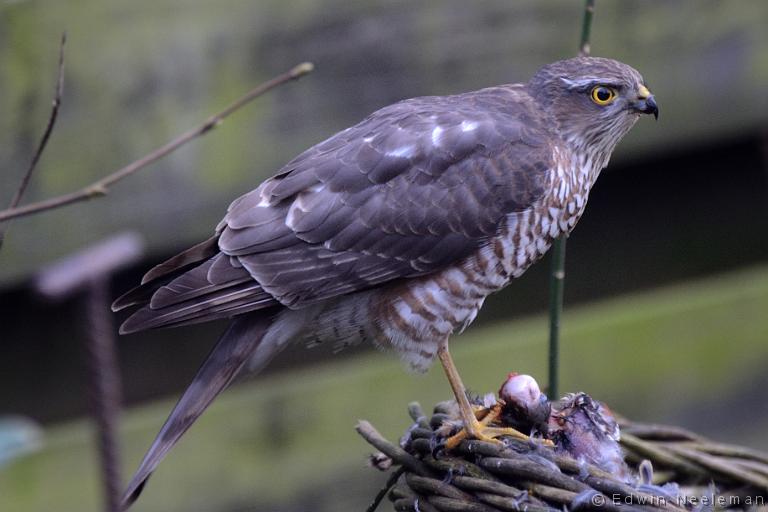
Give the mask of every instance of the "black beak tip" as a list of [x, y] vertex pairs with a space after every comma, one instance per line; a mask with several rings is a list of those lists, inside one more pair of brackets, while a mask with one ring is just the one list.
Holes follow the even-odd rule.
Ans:
[[658, 120], [659, 112], [658, 107], [653, 96], [649, 96], [645, 101], [645, 106], [644, 113], [650, 114], [651, 112], [654, 116], [655, 120]]

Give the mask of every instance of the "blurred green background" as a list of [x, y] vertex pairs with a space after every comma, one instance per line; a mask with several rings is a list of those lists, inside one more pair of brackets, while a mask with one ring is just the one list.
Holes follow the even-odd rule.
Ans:
[[[83, 376], [79, 303], [48, 304], [33, 295], [29, 282], [41, 266], [112, 233], [132, 229], [148, 239], [147, 260], [115, 277], [114, 294], [132, 287], [148, 266], [209, 235], [232, 199], [252, 188], [300, 151], [393, 101], [418, 95], [445, 94], [527, 79], [541, 64], [574, 55], [580, 33], [581, 1], [379, 1], [105, 0], [0, 0], [0, 205], [8, 202], [34, 149], [50, 109], [60, 32], [68, 31], [65, 91], [58, 125], [27, 195], [29, 201], [73, 190], [129, 162], [206, 118], [258, 83], [307, 59], [315, 63], [317, 71], [260, 99], [207, 136], [115, 187], [109, 197], [14, 222], [0, 256], [0, 414], [23, 414], [44, 423], [45, 448], [0, 468], [0, 511], [98, 510], [99, 481]], [[722, 440], [768, 449], [768, 376], [768, 30], [768, 4], [763, 1], [598, 1], [592, 36], [593, 54], [623, 60], [640, 70], [660, 104], [660, 121], [643, 120], [623, 142], [592, 194], [589, 207], [568, 245], [562, 389], [587, 391], [633, 419], [681, 424]], [[405, 404], [415, 399], [428, 406], [451, 395], [439, 368], [422, 377], [403, 373], [396, 359], [362, 346], [338, 355], [294, 346], [264, 374], [225, 393], [160, 467], [135, 511], [361, 510], [386, 478], [363, 465], [368, 448], [352, 431], [357, 417], [370, 419], [392, 440], [408, 426]], [[486, 304], [475, 326], [452, 345], [467, 385], [480, 392], [495, 390], [508, 371], [528, 372], [545, 382], [547, 264], [543, 262]], [[121, 429], [127, 478], [224, 324], [139, 334], [119, 340], [127, 412]]]

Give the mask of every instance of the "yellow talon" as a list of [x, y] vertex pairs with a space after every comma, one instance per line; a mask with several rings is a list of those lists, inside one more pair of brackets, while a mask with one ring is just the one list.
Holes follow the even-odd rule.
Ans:
[[[530, 437], [513, 428], [489, 426], [490, 424], [498, 419], [501, 414], [501, 404], [497, 404], [490, 408], [475, 411], [475, 416], [479, 418], [464, 427], [461, 431], [447, 439], [445, 447], [449, 450], [456, 448], [462, 440], [469, 438], [492, 443], [502, 443], [497, 438], [503, 436], [509, 436], [524, 441], [530, 440]], [[542, 444], [546, 446], [553, 446], [552, 442], [548, 440], [542, 440]]]
[[[512, 428], [493, 427], [489, 425], [501, 416], [501, 404], [499, 403], [488, 409], [475, 409], [469, 401], [466, 394], [466, 390], [457, 371], [449, 352], [446, 341], [438, 348], [438, 356], [454, 393], [464, 425], [462, 431], [446, 440], [446, 448], [450, 450], [458, 446], [463, 439], [470, 438], [488, 442], [501, 443], [496, 437], [509, 436], [522, 440], [527, 441], [530, 437]], [[552, 445], [551, 441], [544, 441], [544, 445]], [[482, 411], [487, 411], [484, 416]]]

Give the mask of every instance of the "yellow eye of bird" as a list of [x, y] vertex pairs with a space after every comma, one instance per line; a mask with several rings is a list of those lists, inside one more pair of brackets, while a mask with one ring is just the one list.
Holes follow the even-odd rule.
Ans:
[[617, 94], [616, 90], [612, 88], [604, 86], [597, 86], [592, 89], [591, 94], [591, 98], [593, 102], [597, 104], [602, 106], [607, 105], [613, 101], [616, 98]]

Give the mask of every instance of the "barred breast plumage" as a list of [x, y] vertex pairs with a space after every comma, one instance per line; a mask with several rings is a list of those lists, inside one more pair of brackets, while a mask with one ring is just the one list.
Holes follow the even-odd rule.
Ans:
[[[364, 341], [372, 341], [382, 348], [395, 350], [409, 369], [419, 372], [427, 370], [434, 360], [439, 344], [453, 333], [461, 332], [473, 321], [487, 296], [502, 289], [545, 254], [555, 238], [572, 230], [584, 211], [590, 190], [600, 171], [588, 157], [579, 158], [566, 147], [554, 150], [556, 169], [547, 184], [544, 195], [528, 209], [510, 214], [499, 225], [497, 233], [473, 253], [457, 264], [436, 273], [395, 284], [361, 296], [351, 297], [334, 304], [318, 316], [317, 328], [309, 337], [310, 343], [334, 342], [338, 349]], [[569, 162], [577, 162], [578, 166], [572, 167]]]

